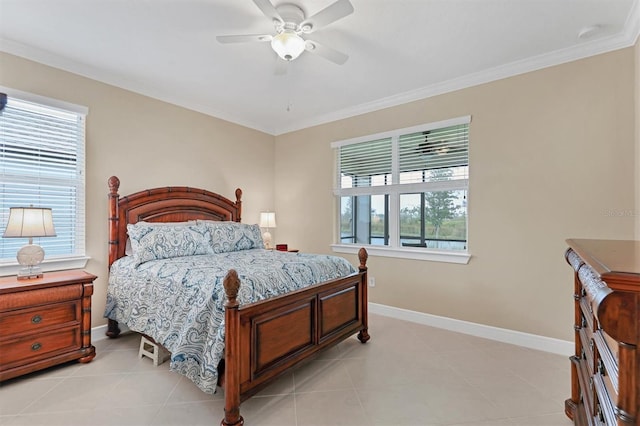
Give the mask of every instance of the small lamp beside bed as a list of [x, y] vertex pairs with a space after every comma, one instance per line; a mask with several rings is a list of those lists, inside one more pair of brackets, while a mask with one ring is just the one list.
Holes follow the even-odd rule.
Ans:
[[11, 207], [7, 224], [3, 238], [28, 238], [28, 244], [22, 247], [17, 253], [17, 258], [18, 262], [22, 267], [18, 272], [17, 279], [22, 280], [36, 278], [41, 278], [43, 274], [41, 269], [38, 265], [44, 260], [44, 251], [42, 247], [33, 243], [33, 237], [52, 237], [56, 235], [52, 217], [52, 212], [51, 208], [38, 208], [32, 207]]
[[268, 212], [261, 212], [260, 217], [259, 226], [266, 229], [262, 235], [263, 241], [266, 249], [271, 249], [272, 239], [271, 233], [269, 231], [270, 228], [276, 228], [276, 223], [275, 212], [271, 212], [267, 211]]

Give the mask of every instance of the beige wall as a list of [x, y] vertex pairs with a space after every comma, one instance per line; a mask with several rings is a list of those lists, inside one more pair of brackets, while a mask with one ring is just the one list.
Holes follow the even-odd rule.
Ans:
[[635, 180], [636, 189], [635, 194], [635, 209], [633, 213], [635, 218], [635, 239], [640, 241], [640, 39], [637, 39], [635, 46], [635, 109], [634, 113], [635, 121], [635, 139], [636, 143]]
[[235, 188], [240, 187], [244, 191], [243, 221], [257, 223], [260, 209], [273, 208], [273, 163], [267, 160], [274, 156], [274, 137], [266, 134], [126, 91], [82, 77], [9, 55], [0, 53], [0, 85], [81, 105], [88, 106], [86, 146], [87, 151], [86, 176], [87, 253], [91, 258], [87, 266], [88, 271], [97, 275], [93, 300], [93, 326], [106, 323], [103, 317], [107, 278], [107, 178], [113, 174], [121, 179], [120, 193], [125, 194], [157, 186], [185, 186], [202, 187], [234, 199]]
[[634, 234], [634, 218], [615, 214], [634, 209], [635, 146], [634, 109], [634, 49], [630, 48], [327, 124], [276, 137], [275, 205], [278, 216], [277, 240], [306, 251], [329, 252], [333, 239], [335, 203], [332, 195], [334, 164], [329, 142], [471, 114], [470, 135], [469, 249], [473, 257], [468, 265], [463, 265], [374, 257], [369, 260], [370, 274], [376, 278], [376, 287], [370, 290], [370, 301], [396, 307], [567, 340], [573, 339], [572, 273], [563, 258], [566, 237], [630, 239]]

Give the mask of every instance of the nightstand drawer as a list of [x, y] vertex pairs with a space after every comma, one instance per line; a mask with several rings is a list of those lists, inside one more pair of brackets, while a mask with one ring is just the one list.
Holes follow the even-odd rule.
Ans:
[[71, 328], [58, 330], [44, 335], [38, 335], [26, 336], [19, 339], [7, 341], [0, 343], [0, 365], [4, 368], [5, 366], [11, 367], [14, 362], [24, 364], [26, 360], [49, 356], [56, 352], [64, 352], [81, 348], [80, 326]]
[[81, 314], [80, 309], [80, 304], [77, 300], [43, 307], [21, 310], [4, 314], [0, 314], [0, 340], [8, 338], [7, 337], [39, 330], [46, 327], [70, 323], [79, 323]]
[[37, 289], [27, 291], [27, 286], [15, 288], [18, 290], [25, 289], [23, 291], [17, 291], [0, 296], [0, 312], [24, 308], [34, 307], [35, 306], [71, 300], [78, 300], [82, 298], [83, 294], [83, 284], [73, 284], [56, 287]]

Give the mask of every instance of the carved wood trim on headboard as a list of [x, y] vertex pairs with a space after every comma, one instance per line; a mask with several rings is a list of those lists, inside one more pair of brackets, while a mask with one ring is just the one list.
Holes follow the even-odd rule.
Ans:
[[236, 201], [234, 202], [218, 194], [202, 189], [187, 187], [162, 187], [141, 191], [121, 198], [118, 193], [120, 182], [116, 175], [108, 178], [109, 194], [109, 267], [117, 259], [125, 255], [127, 235], [126, 224], [135, 223], [143, 220], [149, 222], [180, 222], [199, 219], [241, 222], [242, 200], [242, 190], [238, 188], [235, 192]]

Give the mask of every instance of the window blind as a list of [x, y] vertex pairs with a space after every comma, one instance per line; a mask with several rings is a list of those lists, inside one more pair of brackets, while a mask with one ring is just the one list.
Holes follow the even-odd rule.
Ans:
[[422, 183], [468, 179], [468, 167], [469, 121], [466, 117], [451, 125], [441, 127], [425, 126], [424, 129], [414, 128], [401, 130], [388, 137], [368, 141], [346, 142], [338, 145], [338, 157], [339, 189], [399, 184]]
[[[339, 161], [340, 172], [342, 177], [341, 182], [341, 187], [364, 187], [373, 185], [373, 177], [387, 174], [391, 172], [392, 162], [392, 138], [382, 139], [346, 145], [340, 148]], [[347, 177], [350, 179], [343, 179]]]
[[[0, 115], [0, 221], [3, 233], [7, 222], [10, 207], [30, 206], [51, 208], [57, 237], [34, 238], [34, 242], [44, 248], [47, 257], [85, 256], [85, 198], [85, 114], [9, 97], [7, 105]], [[18, 249], [28, 242], [25, 238], [0, 238], [0, 260], [14, 260]]]

